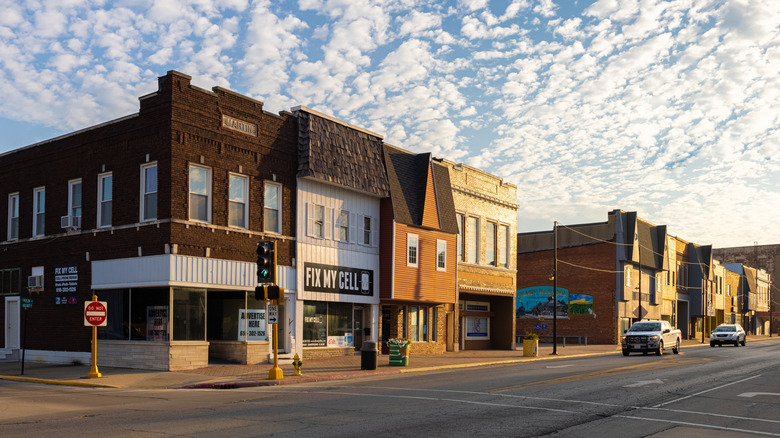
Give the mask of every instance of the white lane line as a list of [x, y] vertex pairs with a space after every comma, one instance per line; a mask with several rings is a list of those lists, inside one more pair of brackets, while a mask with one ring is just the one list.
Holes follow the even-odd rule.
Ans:
[[703, 391], [673, 400], [653, 406], [657, 408], [673, 403], [688, 399], [697, 396], [716, 390], [720, 389], [749, 380], [762, 376], [761, 375], [757, 375], [755, 376], [749, 377], [741, 380], [726, 384], [713, 388], [708, 389]]
[[780, 393], [759, 392], [747, 392], [749, 393], [744, 393], [737, 395], [740, 397], [745, 397], [750, 398], [756, 396], [768, 395], [775, 396], [780, 396]]
[[722, 430], [732, 432], [740, 432], [754, 434], [780, 437], [780, 433], [766, 432], [753, 430], [716, 426], [707, 424], [686, 422], [670, 420], [656, 419], [622, 415], [616, 415], [612, 418], [619, 418], [639, 420], [658, 422], [668, 423], [702, 428]]
[[359, 396], [383, 398], [408, 399], [420, 400], [453, 402], [458, 403], [473, 404], [500, 407], [504, 407], [533, 410], [540, 410], [552, 412], [557, 412], [569, 414], [576, 414], [576, 411], [538, 407], [521, 406], [501, 403], [483, 402], [472, 401], [431, 397], [408, 396], [402, 395], [372, 394], [343, 392], [339, 391], [305, 391], [310, 394], [322, 394], [329, 395], [333, 394], [340, 395]]

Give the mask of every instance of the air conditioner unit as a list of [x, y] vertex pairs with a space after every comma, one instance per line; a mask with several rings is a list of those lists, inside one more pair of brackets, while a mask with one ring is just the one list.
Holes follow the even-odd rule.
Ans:
[[80, 221], [81, 217], [77, 216], [61, 216], [61, 228], [70, 229], [80, 229]]
[[28, 288], [32, 289], [36, 289], [43, 288], [43, 276], [41, 275], [35, 275], [31, 276], [28, 276]]

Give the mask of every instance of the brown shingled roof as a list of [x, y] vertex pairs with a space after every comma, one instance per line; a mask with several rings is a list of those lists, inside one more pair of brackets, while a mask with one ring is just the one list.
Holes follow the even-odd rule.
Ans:
[[294, 110], [298, 118], [298, 177], [311, 177], [380, 197], [389, 197], [389, 186], [382, 162], [382, 141], [380, 136], [336, 120], [304, 107]]

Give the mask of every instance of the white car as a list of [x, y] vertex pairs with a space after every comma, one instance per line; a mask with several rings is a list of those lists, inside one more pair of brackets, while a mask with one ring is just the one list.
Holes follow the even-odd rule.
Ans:
[[710, 346], [713, 347], [716, 345], [721, 346], [724, 344], [733, 344], [738, 347], [739, 345], [746, 346], [746, 333], [740, 324], [721, 324], [712, 331], [710, 338]]

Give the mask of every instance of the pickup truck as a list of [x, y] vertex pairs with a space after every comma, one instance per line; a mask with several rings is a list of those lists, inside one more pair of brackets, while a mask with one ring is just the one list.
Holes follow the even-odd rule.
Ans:
[[621, 337], [622, 354], [627, 357], [631, 352], [641, 352], [645, 355], [652, 351], [657, 355], [662, 355], [664, 350], [671, 348], [674, 354], [679, 354], [681, 339], [681, 332], [677, 329], [673, 329], [668, 321], [652, 320], [635, 322]]

